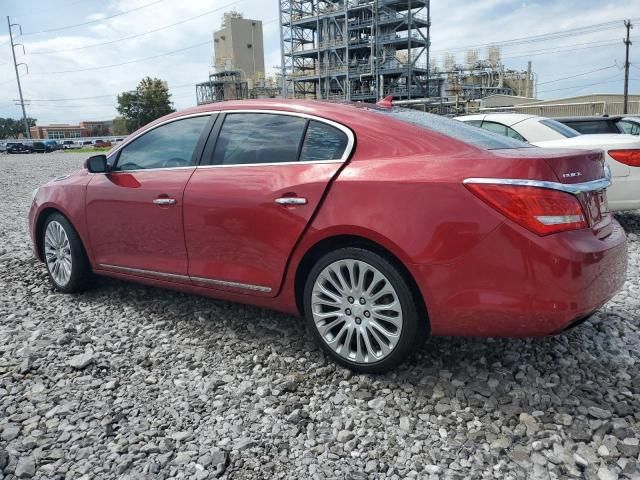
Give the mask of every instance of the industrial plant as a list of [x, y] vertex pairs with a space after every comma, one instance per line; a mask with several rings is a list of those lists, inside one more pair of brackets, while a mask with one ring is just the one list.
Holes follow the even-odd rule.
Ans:
[[208, 80], [196, 85], [197, 104], [235, 99], [279, 97], [374, 102], [391, 94], [399, 103], [420, 104], [424, 109], [455, 113], [461, 108], [490, 95], [502, 95], [535, 98], [535, 75], [530, 64], [526, 71], [513, 70], [502, 65], [500, 48], [490, 47], [484, 56], [477, 50], [467, 51], [464, 62], [458, 62], [454, 54], [447, 54], [440, 66], [430, 56], [430, 39], [431, 21], [430, 0], [279, 0], [279, 14], [282, 65], [276, 75], [269, 77], [265, 73], [262, 22], [244, 18], [242, 14], [233, 11], [224, 14], [221, 28], [213, 33], [214, 53]]

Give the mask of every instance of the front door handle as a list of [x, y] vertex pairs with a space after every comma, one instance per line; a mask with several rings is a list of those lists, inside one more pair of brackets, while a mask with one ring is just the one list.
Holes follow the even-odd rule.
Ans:
[[277, 199], [276, 198], [275, 203], [279, 205], [303, 205], [307, 204], [307, 199], [302, 197], [282, 197]]
[[153, 200], [153, 203], [157, 205], [172, 205], [176, 203], [176, 200], [171, 198], [158, 198]]

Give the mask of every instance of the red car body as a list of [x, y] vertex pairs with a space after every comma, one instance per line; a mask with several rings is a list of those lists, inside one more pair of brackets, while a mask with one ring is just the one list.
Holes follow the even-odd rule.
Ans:
[[[357, 238], [386, 251], [402, 264], [423, 299], [430, 335], [535, 336], [558, 333], [594, 312], [619, 290], [626, 276], [626, 235], [610, 213], [592, 214], [588, 227], [541, 236], [532, 232], [485, 203], [464, 185], [472, 178], [525, 179], [570, 185], [582, 181], [595, 181], [604, 175], [601, 153], [528, 149], [487, 150], [362, 107], [307, 101], [254, 101], [209, 104], [169, 115], [143, 128], [143, 132], [172, 119], [205, 113], [245, 110], [287, 112], [335, 122], [352, 132], [353, 148], [345, 161], [208, 168], [195, 165], [185, 168], [93, 174], [84, 169], [66, 178], [46, 184], [36, 193], [29, 217], [35, 252], [42, 261], [41, 224], [46, 213], [57, 209], [70, 220], [80, 237], [95, 273], [300, 314], [302, 307], [301, 284], [315, 254]], [[306, 205], [278, 205], [273, 199], [296, 195], [309, 199]], [[175, 205], [156, 205], [152, 201], [161, 198], [177, 199]], [[134, 133], [109, 154], [113, 155], [139, 135]], [[582, 169], [580, 178], [562, 175], [578, 166]]]

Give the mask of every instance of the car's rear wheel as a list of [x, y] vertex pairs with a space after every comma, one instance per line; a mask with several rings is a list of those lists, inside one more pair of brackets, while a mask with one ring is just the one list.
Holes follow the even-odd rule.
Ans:
[[69, 221], [62, 215], [58, 213], [53, 213], [45, 220], [42, 230], [42, 241], [43, 255], [47, 269], [50, 282], [58, 290], [65, 293], [73, 293], [85, 290], [90, 287], [92, 278], [92, 271], [83, 246], [77, 233]]
[[394, 264], [384, 257], [366, 249], [354, 247], [340, 249], [325, 255], [315, 264], [307, 278], [304, 295], [305, 316], [309, 327], [324, 350], [337, 362], [356, 371], [367, 373], [379, 373], [387, 371], [405, 360], [413, 349], [423, 329], [419, 329], [420, 320], [416, 300], [403, 274]]

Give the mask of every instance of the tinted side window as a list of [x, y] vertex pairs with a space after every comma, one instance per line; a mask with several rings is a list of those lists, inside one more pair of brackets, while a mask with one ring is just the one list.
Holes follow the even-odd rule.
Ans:
[[626, 120], [622, 120], [618, 122], [618, 125], [622, 131], [622, 133], [630, 134], [635, 135], [640, 135], [640, 123], [631, 122]]
[[379, 111], [379, 113], [389, 115], [398, 119], [423, 128], [427, 130], [431, 130], [483, 149], [534, 148], [529, 144], [503, 136], [497, 135], [488, 131], [468, 125], [464, 122], [415, 110], [403, 109], [397, 109], [387, 110], [387, 112]]
[[175, 121], [158, 127], [142, 135], [123, 148], [119, 154], [116, 166], [116, 171], [160, 168], [183, 167], [193, 165], [192, 158], [196, 146], [204, 128], [209, 120], [210, 116], [199, 116]]
[[312, 161], [335, 160], [341, 159], [348, 144], [348, 138], [346, 134], [340, 130], [327, 124], [315, 121], [310, 121], [306, 134], [300, 157], [300, 161]]
[[583, 134], [597, 134], [620, 133], [614, 123], [606, 120], [601, 121], [597, 120], [595, 121], [573, 122], [564, 122], [564, 124]]
[[511, 138], [518, 139], [516, 140], [527, 141], [520, 134], [510, 127], [496, 122], [484, 121], [482, 124], [482, 128], [489, 131]]
[[209, 162], [203, 162], [215, 165], [231, 165], [296, 162], [307, 120], [303, 118], [281, 114], [245, 113], [227, 114], [217, 140], [213, 157]]

